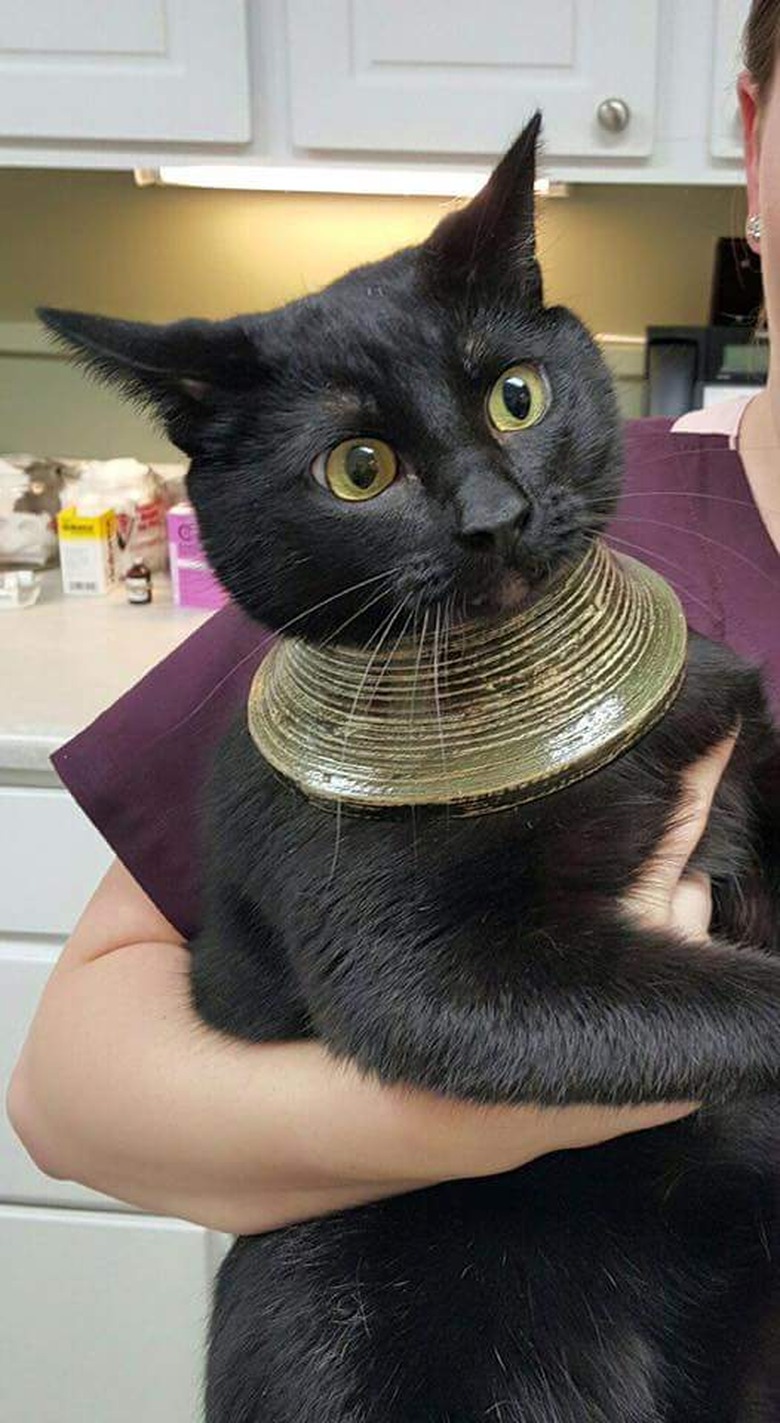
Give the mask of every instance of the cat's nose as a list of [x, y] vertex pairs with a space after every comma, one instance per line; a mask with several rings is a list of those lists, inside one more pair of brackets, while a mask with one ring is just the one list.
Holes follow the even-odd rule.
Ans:
[[513, 546], [518, 536], [523, 530], [529, 518], [529, 510], [527, 506], [523, 511], [508, 520], [497, 522], [490, 522], [479, 520], [461, 527], [459, 534], [461, 541], [475, 551], [498, 551]]
[[490, 552], [513, 546], [530, 518], [530, 505], [526, 496], [515, 486], [506, 485], [492, 490], [474, 490], [466, 499], [461, 501], [458, 534], [461, 541], [472, 550]]

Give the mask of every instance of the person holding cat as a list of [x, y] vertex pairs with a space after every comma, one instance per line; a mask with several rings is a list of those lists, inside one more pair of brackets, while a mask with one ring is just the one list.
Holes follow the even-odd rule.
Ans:
[[[56, 758], [61, 776], [117, 850], [118, 858], [87, 907], [51, 976], [12, 1080], [8, 1103], [11, 1120], [32, 1157], [48, 1174], [76, 1180], [133, 1204], [235, 1234], [252, 1234], [444, 1180], [503, 1172], [547, 1153], [590, 1146], [621, 1134], [647, 1129], [696, 1110], [694, 1102], [632, 1108], [479, 1106], [411, 1088], [380, 1086], [309, 1040], [252, 1044], [206, 1028], [189, 1005], [187, 940], [200, 926], [192, 817], [209, 750], [242, 698], [266, 644], [256, 625], [232, 607], [217, 616]], [[626, 488], [610, 532], [615, 546], [655, 566], [677, 588], [691, 625], [764, 665], [776, 711], [780, 706], [780, 645], [773, 615], [773, 591], [780, 577], [780, 374], [774, 365], [767, 390], [741, 406], [718, 407], [704, 420], [636, 422], [626, 433]], [[738, 82], [745, 132], [751, 244], [762, 253], [769, 333], [776, 348], [780, 331], [780, 3], [754, 0], [746, 32], [746, 71]], [[631, 906], [639, 921], [706, 939], [710, 910], [708, 884], [686, 871], [733, 744], [727, 741], [685, 778], [682, 814], [631, 894]], [[116, 767], [132, 765], [132, 781]]]

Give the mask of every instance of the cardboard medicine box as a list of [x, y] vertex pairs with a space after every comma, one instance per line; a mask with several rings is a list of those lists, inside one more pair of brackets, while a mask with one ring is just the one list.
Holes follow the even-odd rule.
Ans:
[[179, 606], [212, 609], [218, 609], [228, 601], [228, 596], [208, 563], [201, 541], [194, 509], [188, 502], [180, 502], [168, 510], [167, 519], [170, 565], [174, 603]]
[[66, 595], [97, 595], [106, 593], [117, 577], [116, 518], [113, 510], [107, 510], [97, 515], [78, 514], [74, 505], [60, 511], [57, 517], [57, 527], [63, 588]]

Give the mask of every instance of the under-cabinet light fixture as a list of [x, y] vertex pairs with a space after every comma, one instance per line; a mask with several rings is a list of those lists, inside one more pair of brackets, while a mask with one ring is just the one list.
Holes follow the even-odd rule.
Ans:
[[[354, 165], [232, 165], [191, 165], [163, 166], [158, 169], [135, 169], [135, 178], [138, 186], [169, 185], [216, 189], [377, 195], [467, 197], [477, 193], [490, 175], [491, 169], [419, 166], [415, 167], [361, 167]], [[567, 196], [568, 185], [543, 178], [535, 182], [535, 194], [546, 197]]]

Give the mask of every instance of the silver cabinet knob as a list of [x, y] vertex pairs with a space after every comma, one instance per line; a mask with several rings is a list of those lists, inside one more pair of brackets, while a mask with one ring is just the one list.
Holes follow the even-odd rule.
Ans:
[[631, 111], [629, 106], [622, 98], [610, 97], [601, 102], [597, 109], [597, 118], [601, 127], [612, 133], [620, 133], [626, 129], [631, 119]]

